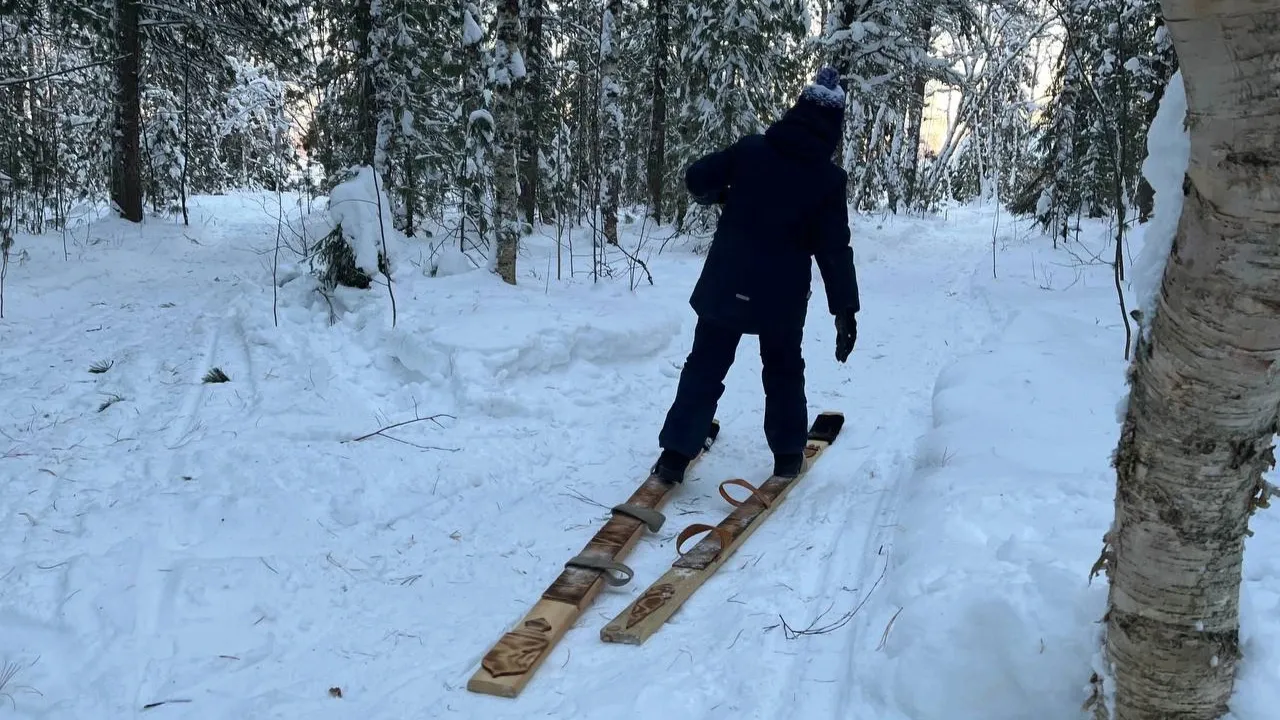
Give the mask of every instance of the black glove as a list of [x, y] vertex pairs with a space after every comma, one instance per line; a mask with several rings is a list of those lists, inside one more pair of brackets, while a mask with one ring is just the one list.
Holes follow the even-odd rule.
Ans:
[[835, 316], [836, 336], [836, 347], [835, 354], [837, 361], [844, 364], [856, 344], [857, 331], [856, 312], [845, 310]]

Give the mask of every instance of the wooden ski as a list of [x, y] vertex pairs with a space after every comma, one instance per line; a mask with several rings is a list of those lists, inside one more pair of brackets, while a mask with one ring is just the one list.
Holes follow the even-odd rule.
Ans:
[[[680, 556], [668, 571], [600, 631], [600, 638], [606, 642], [639, 645], [659, 630], [692, 595], [750, 536], [768, 517], [837, 437], [843, 427], [844, 415], [838, 412], [823, 412], [811, 425], [805, 450], [805, 461], [800, 475], [793, 478], [772, 476], [758, 489], [740, 478], [721, 483], [720, 494], [736, 508], [716, 526], [698, 524], [690, 525], [676, 539], [676, 550]], [[730, 485], [746, 488], [752, 494], [744, 501], [735, 500], [725, 490]], [[709, 532], [688, 554], [679, 550], [684, 541], [703, 532]]]
[[[659, 530], [664, 520], [659, 510], [674, 486], [652, 474], [633, 492], [627, 502], [613, 508], [612, 516], [597, 532], [581, 553], [567, 563], [557, 579], [545, 590], [541, 597], [513, 629], [505, 633], [486, 654], [467, 685], [468, 691], [509, 698], [517, 697], [550, 652], [606, 585], [620, 586], [630, 582], [632, 571], [620, 562], [636, 543], [646, 527], [652, 532]], [[689, 471], [710, 450], [719, 433], [719, 423], [713, 420], [702, 450], [689, 464]]]

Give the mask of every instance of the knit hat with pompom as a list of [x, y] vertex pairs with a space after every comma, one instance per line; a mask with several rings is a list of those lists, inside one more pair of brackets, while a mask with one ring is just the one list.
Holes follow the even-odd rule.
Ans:
[[817, 74], [813, 83], [807, 86], [801, 94], [801, 98], [822, 106], [843, 110], [845, 106], [845, 93], [839, 83], [840, 77], [839, 72], [830, 66], [821, 69]]

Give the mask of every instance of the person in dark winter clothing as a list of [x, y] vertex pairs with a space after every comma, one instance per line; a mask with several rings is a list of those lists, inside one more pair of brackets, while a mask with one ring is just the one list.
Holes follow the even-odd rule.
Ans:
[[698, 317], [691, 351], [681, 374], [675, 398], [658, 438], [662, 452], [652, 471], [669, 482], [682, 482], [689, 462], [701, 448], [721, 395], [742, 334], [759, 336], [765, 404], [764, 432], [775, 459], [774, 474], [794, 477], [802, 470], [808, 423], [801, 344], [810, 295], [811, 259], [815, 259], [825, 285], [827, 305], [836, 325], [836, 360], [845, 362], [856, 341], [856, 315], [860, 307], [847, 212], [847, 173], [832, 161], [843, 127], [844, 95], [836, 70], [824, 67], [787, 112], [763, 134], [746, 135], [731, 146], [696, 160], [686, 171], [686, 187], [697, 204], [723, 206], [702, 273], [689, 301]]

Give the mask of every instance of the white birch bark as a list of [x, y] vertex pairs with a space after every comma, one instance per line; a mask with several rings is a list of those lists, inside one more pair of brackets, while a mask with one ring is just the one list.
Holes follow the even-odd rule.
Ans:
[[1262, 474], [1274, 464], [1272, 444], [1280, 401], [1280, 194], [1280, 79], [1274, 64], [1280, 53], [1280, 0], [1162, 0], [1185, 80], [1191, 148], [1181, 217], [1156, 304], [1131, 368], [1131, 393], [1115, 461], [1118, 476], [1114, 520], [1101, 561], [1111, 582], [1102, 661], [1094, 681], [1100, 689], [1094, 717], [1133, 720], [1219, 718], [1227, 712], [1239, 657], [1239, 590], [1248, 517], [1267, 487]]

